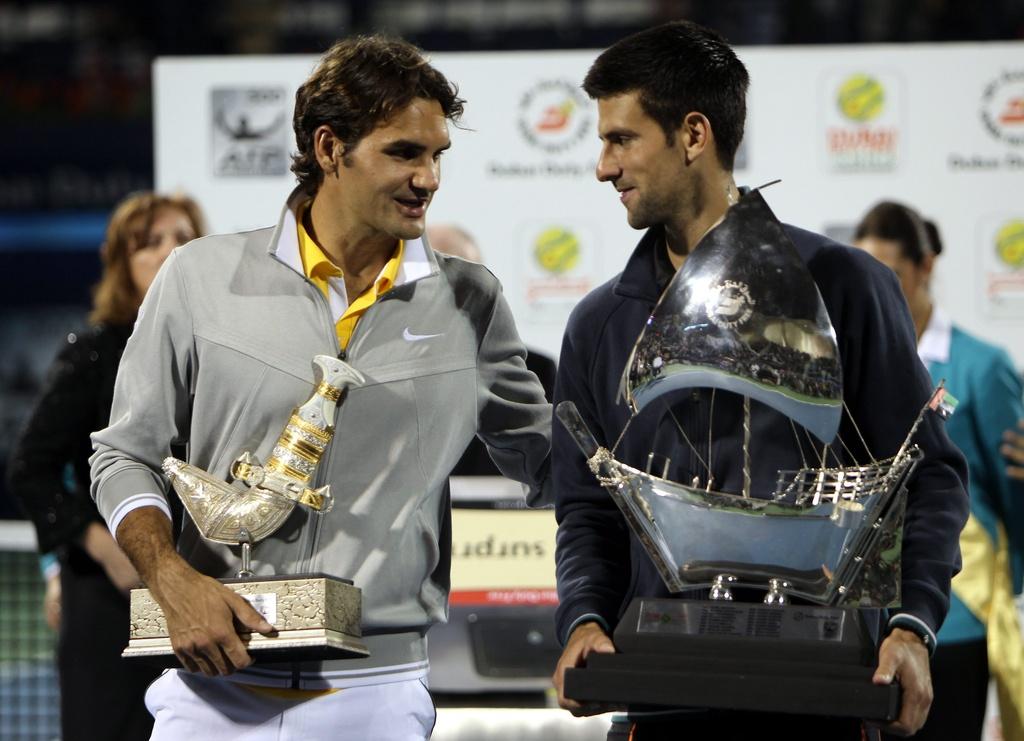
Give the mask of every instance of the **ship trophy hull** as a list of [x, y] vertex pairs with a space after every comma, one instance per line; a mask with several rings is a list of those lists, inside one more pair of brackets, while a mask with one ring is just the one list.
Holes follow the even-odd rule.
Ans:
[[621, 704], [637, 710], [646, 707], [688, 707], [857, 718], [888, 722], [899, 716], [900, 685], [872, 685], [876, 662], [875, 645], [857, 608], [806, 606], [770, 606], [748, 603], [677, 599], [636, 599], [631, 603], [613, 636], [619, 654], [590, 654], [585, 667], [565, 671], [565, 696], [578, 701]]
[[[220, 580], [228, 587], [247, 599], [275, 628], [275, 635], [241, 634], [255, 663], [293, 662], [366, 657], [369, 652], [361, 637], [361, 591], [349, 581], [321, 574], [293, 575]], [[135, 589], [131, 591], [129, 644], [121, 656], [168, 667], [180, 665], [172, 648], [163, 611], [147, 589]]]

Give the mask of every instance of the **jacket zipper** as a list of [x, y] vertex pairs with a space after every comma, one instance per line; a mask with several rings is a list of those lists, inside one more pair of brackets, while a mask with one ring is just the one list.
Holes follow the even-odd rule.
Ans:
[[[322, 521], [328, 514], [307, 510], [307, 546], [300, 562], [300, 571], [305, 573], [312, 572], [313, 568], [312, 564], [317, 549], [323, 525]], [[325, 312], [331, 340], [337, 357], [344, 360], [346, 356], [345, 351], [340, 348], [335, 327], [327, 298], [323, 294], [309, 279], [305, 278], [306, 282], [314, 289], [318, 297], [321, 308]], [[316, 470], [311, 486], [315, 489], [323, 485], [325, 477], [325, 470], [329, 462], [334, 442], [333, 437], [324, 451]], [[337, 425], [335, 424], [335, 434], [337, 434]]]
[[[316, 553], [323, 526], [323, 519], [330, 515], [309, 511], [306, 516], [314, 521], [307, 524], [308, 533], [306, 553], [302, 559], [302, 571], [311, 572], [313, 568], [312, 564]], [[329, 332], [338, 359], [348, 361], [351, 357], [347, 350], [341, 348], [337, 338], [336, 325], [330, 312], [330, 306], [320, 290], [313, 286], [320, 299], [321, 306], [325, 309], [330, 328]], [[317, 488], [324, 485], [334, 444], [333, 435], [318, 464], [311, 488]], [[355, 340], [370, 311], [381, 301], [387, 297], [386, 293], [366, 310], [357, 323], [349, 340], [349, 347], [353, 346]], [[337, 418], [341, 410], [340, 404], [335, 411], [335, 435], [339, 434]]]

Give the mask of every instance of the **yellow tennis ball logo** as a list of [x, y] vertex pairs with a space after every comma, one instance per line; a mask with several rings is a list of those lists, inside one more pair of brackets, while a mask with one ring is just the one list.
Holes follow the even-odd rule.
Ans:
[[840, 85], [837, 96], [838, 106], [842, 114], [850, 120], [863, 123], [873, 120], [882, 112], [885, 102], [885, 91], [883, 87], [875, 78], [861, 74], [857, 74], [848, 78]]
[[538, 263], [545, 271], [555, 274], [562, 274], [574, 268], [579, 263], [580, 247], [578, 238], [570, 231], [562, 227], [551, 227], [541, 232], [534, 241], [534, 256]]
[[1003, 225], [996, 234], [995, 245], [998, 256], [1005, 263], [1014, 268], [1024, 267], [1024, 220], [1014, 220]]

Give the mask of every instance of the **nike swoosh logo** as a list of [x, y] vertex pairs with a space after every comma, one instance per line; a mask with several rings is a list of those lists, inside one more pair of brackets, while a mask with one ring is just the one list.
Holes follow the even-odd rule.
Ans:
[[442, 336], [443, 333], [433, 334], [413, 334], [407, 326], [403, 331], [403, 339], [409, 342], [415, 342]]

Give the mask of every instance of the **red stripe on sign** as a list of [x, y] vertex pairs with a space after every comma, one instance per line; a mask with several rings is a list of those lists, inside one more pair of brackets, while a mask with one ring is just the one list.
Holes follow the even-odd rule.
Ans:
[[453, 591], [450, 595], [450, 604], [465, 606], [496, 605], [558, 605], [558, 599], [556, 590], [548, 589], [507, 589], [505, 590], [471, 590]]

